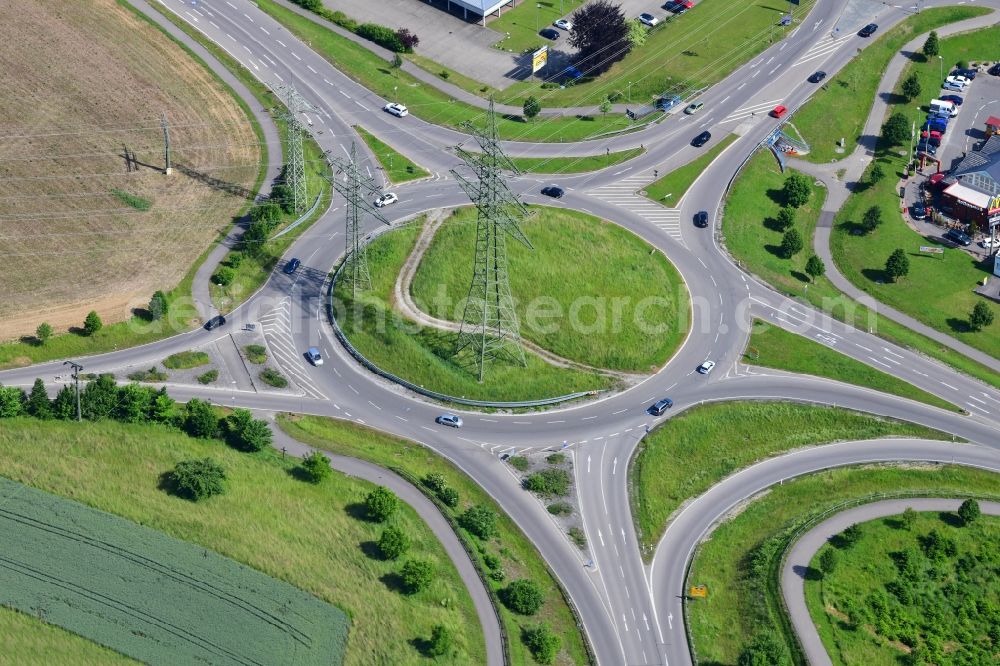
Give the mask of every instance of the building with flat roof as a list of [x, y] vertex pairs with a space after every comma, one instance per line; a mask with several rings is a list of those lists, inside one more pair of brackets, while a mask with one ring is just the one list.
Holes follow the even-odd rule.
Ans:
[[992, 135], [979, 150], [969, 152], [959, 163], [941, 182], [941, 200], [940, 207], [943, 212], [966, 223], [973, 223], [984, 232], [993, 227], [1000, 226], [1000, 135]]
[[451, 6], [455, 5], [463, 9], [464, 17], [468, 21], [468, 15], [470, 11], [480, 16], [482, 20], [482, 25], [486, 26], [486, 16], [494, 13], [499, 17], [501, 8], [505, 6], [515, 6], [515, 0], [446, 0], [449, 13], [451, 10]]

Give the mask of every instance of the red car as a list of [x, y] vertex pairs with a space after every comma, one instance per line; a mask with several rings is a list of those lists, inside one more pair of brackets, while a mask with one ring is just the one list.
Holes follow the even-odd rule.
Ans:
[[775, 118], [780, 118], [787, 112], [787, 108], [783, 105], [778, 105], [771, 111], [770, 115]]

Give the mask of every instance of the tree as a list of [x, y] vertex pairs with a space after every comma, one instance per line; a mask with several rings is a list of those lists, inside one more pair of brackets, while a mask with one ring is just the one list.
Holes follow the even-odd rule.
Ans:
[[636, 18], [627, 21], [627, 38], [632, 49], [643, 46], [646, 41], [648, 31], [647, 27]]
[[433, 580], [434, 576], [434, 570], [432, 565], [428, 562], [423, 560], [412, 559], [406, 561], [401, 569], [400, 574], [404, 587], [409, 594], [413, 594], [421, 591], [427, 588]]
[[870, 184], [874, 185], [881, 181], [885, 177], [885, 172], [881, 165], [876, 161], [869, 172], [869, 180]]
[[319, 483], [331, 475], [332, 472], [329, 461], [320, 451], [314, 451], [303, 458], [301, 466], [303, 473], [307, 480], [315, 484]]
[[754, 637], [750, 644], [741, 651], [737, 662], [737, 666], [786, 666], [790, 663], [785, 646], [773, 632], [762, 632]]
[[887, 260], [885, 270], [887, 274], [894, 283], [900, 278], [904, 277], [909, 273], [909, 258], [902, 249], [896, 249]]
[[524, 100], [523, 107], [523, 115], [530, 120], [537, 116], [541, 110], [541, 105], [538, 99], [533, 96], [530, 96]]
[[71, 420], [76, 418], [76, 393], [74, 388], [65, 384], [58, 392], [51, 405], [51, 413], [54, 418], [62, 420]]
[[268, 223], [261, 221], [257, 221], [251, 223], [242, 236], [242, 241], [243, 251], [250, 256], [259, 256], [268, 237], [270, 229]]
[[81, 408], [82, 418], [94, 421], [111, 418], [115, 415], [118, 403], [118, 392], [116, 383], [113, 375], [101, 375], [97, 379], [88, 382], [81, 393]]
[[781, 254], [786, 258], [790, 258], [802, 250], [804, 245], [802, 237], [800, 233], [797, 229], [793, 228], [784, 233], [780, 248]]
[[149, 419], [154, 422], [161, 423], [168, 423], [174, 420], [175, 412], [175, 401], [168, 395], [165, 387], [162, 387], [152, 398], [149, 410]]
[[396, 31], [396, 37], [403, 47], [404, 51], [408, 53], [413, 51], [415, 47], [419, 45], [419, 40], [418, 36], [412, 33], [407, 28], [401, 28]]
[[782, 193], [785, 204], [794, 208], [799, 208], [807, 203], [811, 194], [811, 189], [809, 181], [807, 177], [800, 173], [794, 172], [785, 179], [783, 186]]
[[940, 50], [939, 47], [939, 39], [936, 31], [931, 31], [922, 48], [923, 54], [929, 58], [939, 55]]
[[438, 494], [439, 499], [446, 505], [452, 508], [456, 507], [459, 502], [459, 494], [457, 490], [451, 487], [444, 487]]
[[84, 334], [88, 336], [92, 335], [98, 331], [103, 327], [103, 323], [97, 312], [92, 310], [87, 315], [85, 319], [83, 328]]
[[399, 53], [394, 53], [392, 58], [391, 63], [392, 68], [397, 69], [401, 68], [403, 64], [403, 59]]
[[44, 345], [53, 333], [53, 329], [51, 325], [46, 322], [42, 322], [36, 329], [35, 336], [40, 345]]
[[148, 306], [148, 309], [151, 319], [155, 321], [164, 317], [168, 311], [168, 303], [163, 291], [157, 290], [152, 296]]
[[223, 265], [218, 267], [214, 274], [212, 276], [212, 281], [216, 284], [224, 287], [230, 285], [235, 278], [235, 270], [228, 266]]
[[219, 420], [209, 402], [198, 399], [192, 399], [186, 404], [184, 422], [184, 429], [192, 437], [208, 439], [218, 436], [218, 424]]
[[169, 478], [175, 493], [180, 496], [194, 501], [198, 501], [225, 492], [225, 473], [223, 468], [211, 458], [185, 460], [178, 463], [170, 474]]
[[901, 91], [908, 101], [912, 100], [920, 96], [922, 89], [918, 75], [914, 72], [909, 75], [903, 82], [901, 87]]
[[266, 421], [253, 418], [252, 413], [246, 409], [237, 408], [226, 418], [226, 426], [232, 445], [244, 451], [255, 452], [263, 450], [271, 446], [273, 439], [273, 435]]
[[868, 233], [872, 233], [883, 222], [881, 209], [877, 206], [870, 206], [865, 212], [862, 219], [862, 228]]
[[824, 576], [828, 576], [836, 569], [839, 559], [837, 551], [832, 548], [826, 548], [821, 554], [818, 561], [819, 567]]
[[793, 226], [795, 221], [796, 209], [790, 206], [782, 206], [779, 210], [775, 219], [776, 224], [778, 231], [784, 232]]
[[430, 639], [427, 644], [426, 651], [427, 655], [433, 657], [443, 656], [451, 652], [453, 641], [452, 633], [442, 625], [435, 625], [432, 631]]
[[969, 525], [979, 518], [981, 514], [980, 507], [977, 501], [973, 499], [966, 499], [960, 506], [958, 510], [958, 515], [965, 526]]
[[886, 122], [883, 126], [882, 131], [882, 138], [890, 145], [900, 145], [909, 140], [911, 136], [911, 124], [903, 113], [894, 113]]
[[[292, 193], [287, 184], [282, 182], [274, 185], [271, 190], [269, 198], [277, 203], [285, 213], [294, 213], [293, 207], [294, 203]], [[400, 58], [400, 67], [402, 64], [402, 59], [396, 54], [395, 58]], [[395, 60], [393, 64], [395, 65]]]
[[569, 44], [578, 50], [575, 66], [590, 76], [598, 76], [627, 55], [631, 49], [629, 38], [629, 29], [621, 6], [614, 4], [609, 0], [596, 0], [576, 10], [571, 18], [574, 28], [569, 39]]
[[411, 543], [409, 537], [399, 528], [395, 526], [388, 526], [382, 533], [377, 543], [377, 547], [384, 558], [388, 560], [395, 560], [402, 556], [409, 548]]
[[862, 536], [862, 530], [858, 524], [852, 524], [841, 533], [840, 537], [847, 548], [854, 545], [859, 541]]
[[370, 519], [376, 522], [384, 522], [389, 519], [398, 508], [399, 501], [397, 496], [390, 490], [382, 486], [378, 486], [369, 493], [366, 498], [365, 503], [368, 515]]
[[523, 629], [523, 641], [530, 650], [535, 661], [540, 664], [551, 664], [559, 650], [561, 646], [561, 640], [550, 628], [547, 624], [543, 623], [536, 626]]
[[825, 273], [825, 263], [817, 256], [812, 254], [806, 262], [805, 269], [806, 273], [814, 280], [821, 276]]
[[36, 378], [34, 382], [31, 390], [24, 405], [24, 411], [29, 415], [39, 419], [48, 419], [52, 418], [52, 406], [43, 382], [42, 378]]
[[148, 418], [153, 395], [150, 390], [136, 383], [132, 383], [118, 389], [118, 399], [114, 415], [117, 420], [129, 423], [138, 423], [145, 422]]
[[15, 387], [6, 387], [0, 386], [0, 418], [12, 418], [18, 416], [23, 413], [26, 400], [26, 396], [23, 390]]
[[988, 305], [983, 301], [978, 301], [970, 314], [969, 321], [970, 327], [975, 331], [979, 331], [983, 328], [992, 324], [994, 320], [994, 315]]
[[541, 589], [533, 580], [521, 579], [512, 582], [500, 592], [501, 599], [506, 606], [516, 613], [523, 615], [534, 615], [542, 606], [544, 599]]
[[906, 530], [911, 530], [918, 516], [916, 512], [909, 506], [901, 515], [901, 521]]
[[474, 505], [465, 511], [459, 519], [460, 525], [468, 531], [482, 539], [487, 540], [493, 537], [496, 533], [496, 527], [497, 515], [493, 510], [484, 505]]
[[612, 102], [608, 99], [606, 99], [600, 104], [599, 109], [604, 116], [612, 110], [613, 106]]

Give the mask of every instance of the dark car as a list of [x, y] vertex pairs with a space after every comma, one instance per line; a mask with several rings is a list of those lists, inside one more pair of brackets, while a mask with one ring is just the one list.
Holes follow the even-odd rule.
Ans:
[[708, 215], [707, 211], [698, 211], [694, 216], [694, 223], [696, 227], [704, 228], [708, 226]]
[[283, 269], [284, 273], [289, 275], [294, 274], [301, 264], [301, 261], [297, 258], [293, 258], [288, 261]]
[[818, 83], [825, 79], [827, 73], [823, 71], [817, 71], [808, 78], [809, 83]]
[[874, 23], [870, 23], [861, 29], [858, 33], [859, 36], [867, 38], [874, 34], [878, 30], [878, 25]]
[[700, 147], [706, 144], [711, 138], [711, 132], [705, 131], [698, 135], [691, 141], [691, 145], [695, 147]]
[[221, 326], [226, 323], [225, 317], [221, 315], [216, 315], [218, 316], [213, 317], [206, 322], [204, 326], [205, 330], [212, 330]]
[[972, 239], [964, 233], [956, 229], [950, 229], [942, 235], [946, 239], [956, 244], [963, 246], [968, 246], [972, 243]]
[[562, 188], [553, 185], [542, 188], [541, 193], [544, 195], [554, 198], [560, 198], [564, 195], [564, 191]]
[[916, 151], [926, 153], [930, 155], [936, 155], [937, 147], [925, 140], [921, 140], [917, 145]]
[[957, 68], [952, 72], [951, 76], [963, 76], [970, 80], [974, 80], [978, 74], [978, 70], [974, 69], [966, 68]]
[[911, 217], [915, 220], [923, 220], [927, 218], [927, 208], [922, 204], [914, 204], [910, 209], [910, 213]]
[[647, 411], [652, 415], [659, 416], [663, 414], [665, 411], [673, 406], [673, 401], [668, 398], [664, 398], [653, 404]]
[[948, 95], [944, 95], [939, 98], [943, 101], [947, 101], [952, 103], [956, 106], [961, 106], [964, 101], [962, 97], [957, 95], [950, 94]]
[[995, 76], [1000, 76], [1000, 62], [992, 66], [987, 70], [988, 74]]
[[559, 40], [559, 32], [552, 28], [545, 28], [541, 30], [540, 29], [539, 34], [543, 37], [550, 40]]

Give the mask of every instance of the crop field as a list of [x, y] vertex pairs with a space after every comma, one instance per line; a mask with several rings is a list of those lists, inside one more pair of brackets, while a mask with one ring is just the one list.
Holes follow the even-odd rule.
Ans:
[[257, 664], [282, 663], [292, 654], [298, 664], [326, 664], [342, 662], [348, 629], [348, 618], [342, 611], [298, 589], [207, 550], [74, 502], [0, 478], [0, 530], [6, 537], [0, 565], [0, 601], [145, 662], [172, 663]]
[[[155, 289], [172, 289], [209, 244], [244, 206], [259, 172], [261, 146], [248, 117], [221, 84], [164, 35], [113, 0], [75, 2], [42, 0], [0, 5], [0, 115], [4, 125], [0, 141], [0, 254], [5, 262], [0, 278], [0, 341], [31, 334], [42, 321], [48, 321], [58, 334], [81, 324], [86, 313], [95, 308], [106, 324], [130, 319], [133, 307], [144, 307]], [[173, 175], [165, 176], [161, 114], [169, 121]], [[138, 171], [127, 172], [124, 148], [135, 154]]]

